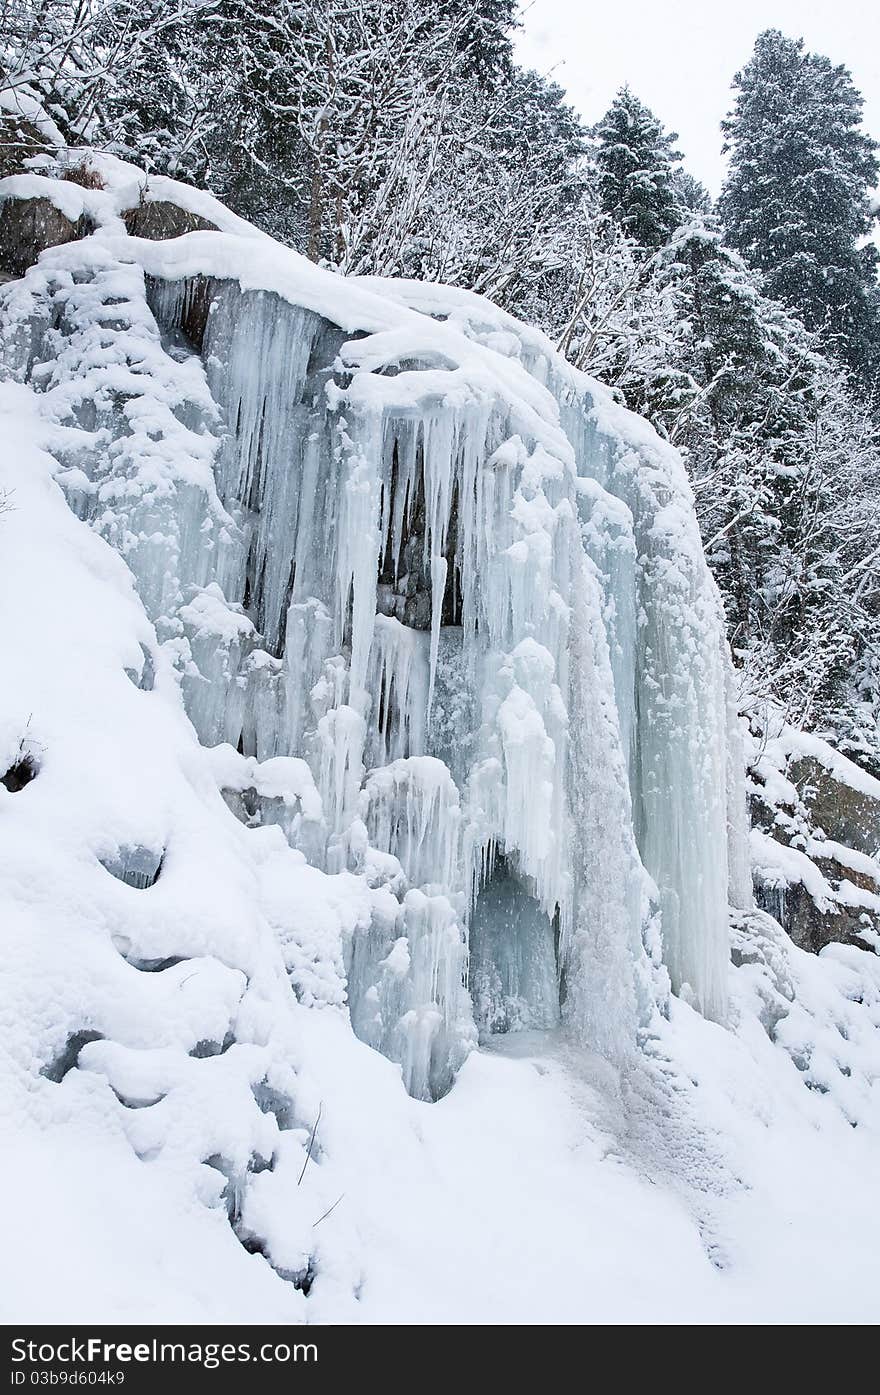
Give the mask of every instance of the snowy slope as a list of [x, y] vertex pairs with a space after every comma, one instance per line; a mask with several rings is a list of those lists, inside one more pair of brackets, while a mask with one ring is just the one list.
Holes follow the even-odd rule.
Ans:
[[[405, 285], [341, 283], [255, 235], [206, 197], [159, 180], [152, 189], [219, 228], [157, 245], [127, 236], [120, 214], [141, 196], [135, 171], [104, 161], [105, 191], [30, 176], [0, 188], [8, 198], [51, 197], [98, 228], [88, 239], [52, 250], [6, 294], [0, 492], [0, 768], [19, 774], [0, 788], [0, 925], [3, 937], [1, 1092], [9, 1216], [6, 1319], [332, 1322], [865, 1321], [876, 1319], [878, 1229], [870, 1188], [877, 1155], [880, 983], [877, 957], [849, 946], [807, 956], [768, 918], [742, 904], [726, 947], [728, 717], [717, 605], [701, 559], [681, 464], [649, 431], [552, 358], [541, 340], [474, 297]], [[491, 595], [471, 595], [476, 633], [494, 635], [459, 688], [436, 592], [419, 628], [396, 585], [362, 645], [327, 596], [328, 668], [319, 665], [317, 728], [293, 711], [300, 696], [289, 646], [265, 638], [276, 602], [254, 608], [229, 594], [239, 532], [254, 525], [230, 504], [229, 366], [157, 330], [164, 291], [145, 299], [143, 271], [169, 282], [198, 275], [280, 295], [298, 314], [259, 342], [286, 372], [313, 315], [335, 326], [328, 397], [359, 459], [335, 480], [349, 511], [370, 495], [371, 408], [466, 422], [500, 420], [512, 434], [493, 442], [494, 475], [519, 481], [474, 528], [475, 575], [501, 577]], [[535, 987], [546, 981], [538, 910], [515, 922], [536, 957], [520, 978], [520, 1031], [476, 1033], [460, 971], [471, 863], [503, 851], [540, 907], [570, 916], [567, 1007], [561, 1025]], [[415, 745], [435, 687], [461, 746], [472, 692], [482, 706], [470, 771]], [[354, 609], [376, 556], [369, 513], [352, 513], [340, 535], [371, 546], [334, 564]], [[407, 1019], [408, 1049], [371, 1032], [374, 1003]], [[401, 724], [382, 724], [369, 702], [391, 670]], [[443, 1044], [443, 1097], [433, 1104], [412, 1094]], [[221, 293], [255, 337], [269, 333], [261, 311]], [[264, 590], [284, 543], [278, 530], [265, 540]], [[359, 768], [350, 790], [336, 771], [341, 745]], [[495, 928], [482, 963], [508, 974]], [[292, 509], [280, 460], [272, 508]], [[318, 557], [298, 558], [318, 588]], [[578, 758], [562, 762], [571, 724]], [[248, 379], [233, 385], [246, 417]], [[436, 956], [419, 979], [420, 946]], [[427, 570], [450, 556], [435, 546]]]

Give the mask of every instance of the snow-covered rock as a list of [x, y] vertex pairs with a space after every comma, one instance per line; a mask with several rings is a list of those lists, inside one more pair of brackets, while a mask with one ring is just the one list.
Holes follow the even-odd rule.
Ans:
[[751, 836], [755, 889], [760, 904], [781, 922], [797, 944], [815, 952], [834, 942], [880, 947], [880, 782], [817, 735], [792, 728], [779, 714], [770, 711], [748, 741], [750, 793], [754, 826]]

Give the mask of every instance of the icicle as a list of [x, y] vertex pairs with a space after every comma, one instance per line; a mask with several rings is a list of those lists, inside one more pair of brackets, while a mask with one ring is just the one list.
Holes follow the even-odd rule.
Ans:
[[382, 851], [392, 853], [399, 859], [411, 885], [435, 885], [447, 893], [460, 888], [459, 849], [461, 815], [458, 791], [445, 765], [434, 757], [416, 756], [398, 760], [385, 767], [371, 771], [364, 787], [363, 814], [373, 845]]
[[749, 841], [750, 825], [747, 802], [745, 757], [742, 726], [740, 722], [736, 673], [726, 643], [722, 640], [722, 659], [725, 675], [727, 754], [726, 786], [727, 790], [727, 805], [729, 900], [731, 906], [738, 910], [749, 911], [753, 909], [754, 899]]
[[427, 522], [425, 540], [426, 560], [430, 559], [431, 595], [431, 632], [428, 710], [430, 716], [433, 700], [441, 618], [448, 569], [444, 553], [450, 519], [455, 467], [458, 448], [453, 414], [446, 412], [439, 418], [429, 417], [424, 430], [424, 467]]
[[365, 735], [365, 723], [361, 714], [348, 705], [333, 706], [318, 722], [317, 732], [320, 748], [320, 773], [319, 788], [329, 827], [338, 832], [342, 831], [355, 815], [358, 793], [363, 775], [362, 755]]
[[344, 461], [342, 491], [337, 537], [336, 598], [336, 622], [339, 635], [347, 633], [350, 613], [350, 702], [360, 708], [366, 701], [366, 680], [376, 612], [377, 572], [380, 553], [379, 512], [381, 493], [379, 467], [381, 456], [381, 424], [378, 418], [371, 417], [361, 424], [363, 438], [353, 439], [343, 426], [339, 450]]
[[424, 753], [428, 727], [428, 654], [425, 634], [405, 627], [393, 617], [378, 615], [376, 619], [373, 676], [371, 686], [374, 703], [372, 726], [374, 731], [373, 764], [383, 766], [402, 757]]

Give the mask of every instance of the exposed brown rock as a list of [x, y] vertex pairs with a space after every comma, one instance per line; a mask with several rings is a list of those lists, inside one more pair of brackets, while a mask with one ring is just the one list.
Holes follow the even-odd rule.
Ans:
[[89, 227], [83, 219], [73, 222], [60, 212], [47, 197], [22, 198], [5, 198], [0, 206], [0, 271], [8, 277], [21, 277], [46, 248], [67, 243], [84, 236]]
[[880, 849], [880, 802], [835, 779], [821, 764], [809, 757], [803, 757], [790, 765], [787, 777], [796, 785], [809, 812], [812, 824], [823, 829], [829, 838], [872, 856]]
[[801, 883], [783, 890], [756, 887], [756, 900], [759, 908], [766, 911], [779, 921], [796, 945], [815, 954], [831, 943], [851, 944], [863, 949], [868, 947], [859, 932], [866, 928], [877, 928], [876, 918], [862, 908], [838, 905], [836, 911], [821, 912], [806, 889]]
[[[794, 816], [811, 842], [808, 850], [811, 861], [826, 880], [835, 905], [829, 910], [820, 910], [803, 884], [781, 890], [756, 883], [756, 898], [760, 907], [776, 917], [797, 945], [814, 953], [834, 942], [865, 946], [868, 941], [859, 934], [864, 929], [880, 933], [880, 913], [871, 908], [847, 904], [855, 888], [877, 898], [880, 894], [880, 865], [874, 873], [868, 868], [853, 869], [834, 855], [833, 846], [824, 851], [820, 830], [830, 841], [875, 859], [880, 848], [880, 801], [838, 779], [819, 761], [810, 756], [799, 755], [784, 771], [799, 793], [796, 807], [784, 806], [789, 815]], [[766, 812], [758, 797], [752, 808], [753, 821], [783, 845], [788, 845], [792, 831], [784, 818], [768, 827]]]
[[867, 872], [850, 868], [831, 857], [814, 857], [813, 859], [819, 869], [828, 880], [834, 883], [845, 880], [857, 887], [880, 897], [880, 872], [876, 877]]
[[29, 122], [20, 117], [4, 114], [0, 119], [0, 178], [27, 171], [25, 161], [46, 151], [46, 141], [37, 128]]
[[217, 231], [216, 226], [200, 216], [188, 212], [168, 201], [158, 200], [154, 201], [146, 200], [124, 212], [123, 217], [128, 233], [132, 236], [153, 240], [169, 240], [193, 231]]

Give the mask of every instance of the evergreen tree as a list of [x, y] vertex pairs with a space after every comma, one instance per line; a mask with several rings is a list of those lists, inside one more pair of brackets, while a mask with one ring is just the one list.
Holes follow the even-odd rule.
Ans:
[[676, 189], [676, 170], [681, 158], [674, 146], [677, 136], [666, 132], [654, 114], [626, 86], [620, 89], [607, 113], [595, 128], [596, 149], [595, 153], [600, 201], [604, 212], [613, 217], [636, 244], [651, 251], [662, 247], [681, 220], [680, 204]]
[[514, 313], [544, 323], [556, 307], [548, 276], [573, 277], [568, 234], [578, 221], [585, 184], [586, 132], [558, 86], [531, 72], [515, 69], [490, 95], [472, 84], [460, 93], [444, 144], [442, 169], [425, 193], [419, 225], [401, 260], [405, 274], [462, 285], [486, 295]]
[[706, 552], [725, 597], [733, 647], [747, 650], [765, 622], [763, 591], [768, 565], [779, 557], [787, 532], [798, 526], [791, 507], [792, 472], [796, 473], [801, 434], [809, 420], [811, 383], [816, 361], [808, 334], [794, 317], [760, 293], [754, 276], [735, 252], [725, 246], [712, 217], [695, 219], [675, 236], [664, 258], [670, 278], [678, 287], [680, 312], [688, 328], [678, 355], [679, 367], [689, 374], [696, 391], [667, 425], [668, 433], [685, 454], [694, 486]]
[[454, 22], [456, 33], [456, 48], [467, 57], [463, 69], [465, 76], [478, 78], [482, 85], [490, 87], [511, 74], [513, 66], [512, 30], [516, 27], [517, 0], [470, 0], [464, 6], [460, 0], [435, 0], [430, 12], [438, 24]]
[[805, 51], [803, 41], [790, 39], [774, 29], [759, 35], [751, 61], [734, 79], [737, 95], [733, 111], [723, 125], [731, 165], [719, 205], [728, 240], [763, 277], [767, 294], [792, 306], [809, 329], [819, 332], [828, 347], [869, 380], [877, 379], [880, 345], [875, 250], [862, 245], [873, 223], [869, 194], [878, 181], [877, 144], [860, 129], [862, 101], [846, 69]]
[[847, 371], [824, 355], [817, 339], [788, 308], [764, 295], [759, 278], [723, 241], [713, 219], [697, 219], [676, 235], [662, 259], [677, 294], [678, 312], [687, 332], [673, 343], [673, 361], [694, 385], [675, 414], [665, 413], [667, 433], [683, 451], [693, 485], [706, 554], [724, 597], [732, 646], [742, 670], [743, 690], [748, 699], [774, 698], [798, 721], [827, 723], [846, 746], [865, 754], [880, 705], [875, 635], [880, 614], [880, 587], [877, 583], [877, 501], [880, 496], [880, 434], [867, 409], [856, 400]]

